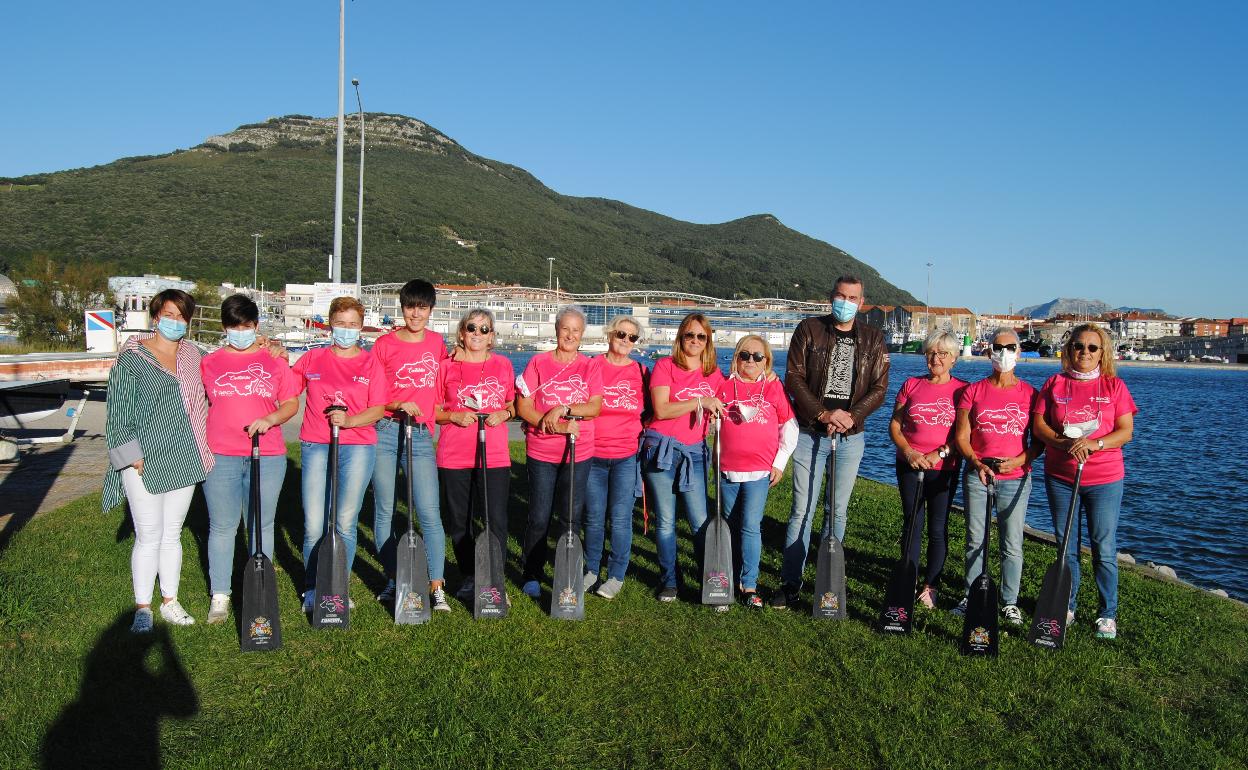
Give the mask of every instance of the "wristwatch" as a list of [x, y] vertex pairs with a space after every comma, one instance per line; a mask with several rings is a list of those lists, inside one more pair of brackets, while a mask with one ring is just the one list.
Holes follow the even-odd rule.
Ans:
[[1104, 450], [1105, 448], [1104, 444], [1103, 439], [1098, 439], [1097, 441], [1097, 445], [1098, 451]]
[[942, 446], [938, 451], [938, 455], [941, 460], [945, 459], [949, 456], [950, 452]]

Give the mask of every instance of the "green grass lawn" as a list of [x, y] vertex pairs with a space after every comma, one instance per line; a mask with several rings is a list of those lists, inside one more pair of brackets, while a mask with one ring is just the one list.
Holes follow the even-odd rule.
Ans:
[[[942, 611], [919, 614], [910, 638], [882, 637], [872, 626], [896, 547], [901, 511], [894, 488], [859, 479], [848, 518], [850, 621], [817, 624], [803, 611], [714, 612], [697, 604], [688, 528], [681, 528], [682, 601], [664, 606], [653, 598], [658, 565], [652, 536], [642, 537], [639, 512], [629, 582], [614, 602], [590, 596], [584, 623], [557, 623], [518, 590], [516, 569], [527, 496], [522, 463], [512, 467], [511, 616], [506, 621], [476, 622], [460, 603], [428, 625], [398, 627], [371, 597], [383, 584], [364, 517], [352, 588], [358, 603], [349, 632], [313, 631], [300, 613], [296, 587], [301, 576], [297, 456], [293, 456], [279, 513], [277, 562], [285, 647], [275, 653], [240, 655], [235, 624], [207, 627], [206, 516], [199, 497], [184, 531], [183, 602], [198, 624], [132, 638], [129, 557], [133, 535], [119, 511], [102, 516], [96, 495], [31, 521], [0, 555], [0, 750], [3, 766], [346, 767], [932, 767], [1243, 767], [1248, 758], [1248, 613], [1240, 605], [1123, 570], [1119, 640], [1094, 640], [1095, 589], [1085, 576], [1078, 625], [1060, 654], [1034, 648], [1018, 637], [1004, 639], [999, 659], [965, 659], [956, 651], [961, 622], [945, 611], [960, 593], [961, 525], [955, 522]], [[787, 480], [773, 491], [764, 528], [763, 590], [775, 588], [790, 488]], [[1053, 549], [1027, 544], [1023, 609], [1029, 611]]]

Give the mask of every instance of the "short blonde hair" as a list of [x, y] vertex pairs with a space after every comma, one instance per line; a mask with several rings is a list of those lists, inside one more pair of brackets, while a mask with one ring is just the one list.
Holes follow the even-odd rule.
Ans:
[[761, 344], [765, 358], [763, 362], [764, 370], [764, 379], [768, 379], [773, 372], [773, 365], [774, 359], [772, 350], [766, 339], [760, 335], [756, 334], [747, 334], [738, 340], [734, 349], [733, 356], [730, 366], [730, 373], [737, 373], [740, 362], [738, 355], [743, 347], [747, 342], [756, 341]]
[[610, 337], [618, 328], [620, 324], [629, 323], [633, 325], [637, 331], [639, 340], [645, 336], [645, 329], [643, 325], [631, 315], [621, 314], [610, 318], [604, 330], [604, 336]]
[[466, 333], [466, 325], [474, 318], [486, 318], [489, 322], [491, 331], [489, 337], [488, 347], [492, 351], [496, 338], [496, 325], [495, 318], [491, 311], [485, 308], [474, 308], [467, 311], [458, 322], [456, 335], [455, 346], [464, 349], [463, 338]]
[[930, 352], [934, 349], [951, 353], [956, 356], [961, 347], [961, 340], [958, 336], [947, 330], [936, 330], [929, 334], [924, 342], [923, 349], [924, 353]]

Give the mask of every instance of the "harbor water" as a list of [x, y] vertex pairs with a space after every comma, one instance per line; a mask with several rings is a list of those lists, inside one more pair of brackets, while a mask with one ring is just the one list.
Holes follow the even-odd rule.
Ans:
[[[1248, 371], [1196, 365], [1176, 367], [1133, 365], [1118, 368], [1138, 407], [1133, 440], [1124, 449], [1127, 475], [1118, 531], [1118, 551], [1131, 554], [1139, 563], [1152, 562], [1172, 566], [1180, 578], [1206, 589], [1221, 588], [1236, 598], [1248, 601], [1248, 483], [1248, 411], [1244, 397], [1248, 390]], [[888, 395], [884, 405], [867, 420], [867, 448], [859, 472], [864, 477], [895, 485], [894, 449], [887, 433], [894, 395], [907, 378], [927, 373], [922, 355], [892, 354]], [[1052, 532], [1053, 526], [1043, 488], [1043, 456], [1034, 467], [1035, 478], [1026, 523], [1037, 529]], [[1060, 367], [1054, 359], [1025, 359], [1015, 372], [1037, 388]], [[960, 359], [952, 374], [970, 382], [986, 377], [992, 370], [986, 358]], [[508, 353], [519, 372], [535, 353], [529, 352]], [[776, 352], [776, 371], [783, 377], [786, 352]], [[720, 352], [720, 369], [728, 371], [730, 350]], [[1087, 546], [1086, 525], [1080, 542]]]

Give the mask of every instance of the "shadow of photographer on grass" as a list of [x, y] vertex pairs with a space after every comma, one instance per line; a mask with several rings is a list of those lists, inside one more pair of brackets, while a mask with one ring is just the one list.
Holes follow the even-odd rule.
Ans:
[[46, 734], [40, 750], [42, 768], [114, 767], [161, 768], [160, 724], [163, 717], [188, 718], [199, 713], [199, 699], [173, 645], [168, 629], [160, 624], [149, 634], [130, 633], [131, 610], [120, 613], [98, 639], [86, 658], [78, 700], [66, 706]]

